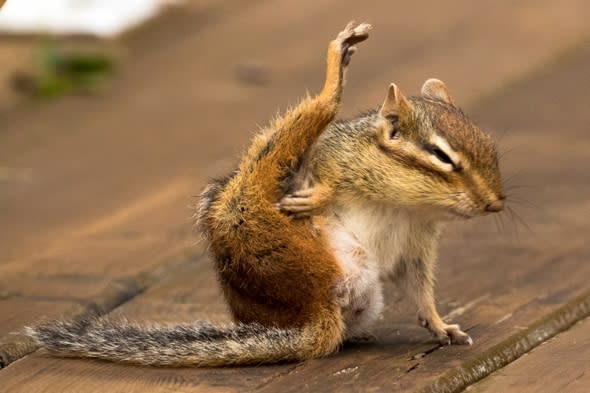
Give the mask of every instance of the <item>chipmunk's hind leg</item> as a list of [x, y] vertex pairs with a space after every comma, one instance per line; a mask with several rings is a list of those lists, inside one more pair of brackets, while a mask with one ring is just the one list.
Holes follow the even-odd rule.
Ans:
[[199, 196], [199, 200], [195, 207], [195, 210], [193, 216], [195, 228], [208, 238], [210, 232], [209, 229], [210, 224], [209, 222], [211, 207], [219, 198], [225, 187], [230, 180], [237, 175], [238, 171], [234, 171], [225, 177], [211, 180], [204, 188]]
[[362, 42], [368, 38], [368, 34], [372, 27], [370, 24], [362, 23], [356, 27], [354, 22], [350, 22], [337, 36], [334, 40], [330, 42], [327, 57], [327, 69], [326, 80], [322, 91], [321, 96], [328, 101], [333, 101], [337, 106], [339, 103], [344, 83], [344, 75], [350, 62], [352, 56], [357, 50], [356, 44]]
[[326, 77], [323, 89], [318, 96], [305, 98], [301, 103], [276, 120], [270, 127], [257, 137], [241, 164], [240, 169], [243, 174], [248, 174], [246, 181], [259, 186], [261, 191], [276, 202], [284, 190], [285, 182], [297, 167], [306, 151], [336, 115], [342, 92], [344, 71], [356, 49], [354, 45], [367, 39], [371, 26], [367, 24], [356, 25], [352, 22], [328, 45]]

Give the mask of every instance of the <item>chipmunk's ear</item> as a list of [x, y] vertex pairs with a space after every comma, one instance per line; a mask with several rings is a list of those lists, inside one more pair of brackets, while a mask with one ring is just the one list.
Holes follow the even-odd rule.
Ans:
[[447, 103], [454, 106], [455, 104], [446, 86], [442, 81], [437, 79], [431, 78], [426, 81], [423, 85], [421, 91], [422, 96], [428, 98], [437, 99]]
[[414, 110], [413, 106], [394, 83], [391, 83], [388, 90], [385, 100], [380, 109], [379, 114], [385, 118], [396, 117], [405, 122], [410, 120], [413, 116]]

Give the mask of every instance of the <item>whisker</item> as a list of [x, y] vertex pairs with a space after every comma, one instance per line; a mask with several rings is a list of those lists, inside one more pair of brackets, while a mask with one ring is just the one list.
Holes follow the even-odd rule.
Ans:
[[526, 199], [517, 196], [511, 195], [506, 197], [506, 199], [508, 203], [514, 203], [531, 208], [540, 209], [539, 205], [536, 204]]
[[508, 192], [515, 190], [525, 189], [530, 190], [535, 190], [540, 188], [537, 186], [522, 184], [518, 184], [520, 185], [507, 185], [505, 186], [505, 190]]
[[514, 237], [519, 238], [518, 224], [513, 214], [508, 207], [502, 212], [502, 220], [504, 217], [508, 217], [512, 225], [510, 227], [511, 229], [509, 234], [512, 239]]
[[[504, 177], [503, 183], [505, 186], [509, 186], [512, 181], [519, 179], [517, 178], [522, 177], [527, 174], [523, 170], [516, 172], [506, 177]], [[520, 182], [519, 182], [519, 183], [523, 184]]]
[[506, 156], [506, 155], [514, 152], [520, 147], [518, 146], [514, 146], [499, 153], [498, 158], [500, 160]]
[[528, 168], [520, 168], [518, 169], [513, 170], [513, 172], [508, 175], [505, 175], [503, 176], [504, 180], [511, 180], [517, 177], [527, 175]]
[[497, 144], [500, 144], [503, 138], [507, 135], [508, 129], [506, 128], [502, 131], [501, 131], [499, 135], [495, 138], [497, 142]]
[[501, 225], [502, 221], [501, 223], [500, 215], [494, 215], [494, 220], [496, 229], [498, 233], [502, 233], [504, 232], [503, 228], [503, 224]]
[[507, 206], [507, 208], [511, 215], [516, 221], [514, 221], [518, 223], [521, 225], [525, 228], [526, 228], [529, 233], [534, 234], [534, 233], [530, 227], [524, 220], [514, 209], [509, 206]]
[[[499, 221], [502, 232], [504, 234], [508, 233], [509, 237], [514, 236], [512, 235], [517, 235], [516, 226], [517, 225], [513, 225], [514, 231], [510, 230], [510, 232], [508, 229], [505, 221], [504, 218], [507, 213], [505, 210], [495, 215]], [[513, 219], [511, 221], [514, 223]]]
[[501, 214], [499, 215], [498, 216], [498, 220], [500, 221], [503, 232], [505, 229], [504, 215], [502, 214]]

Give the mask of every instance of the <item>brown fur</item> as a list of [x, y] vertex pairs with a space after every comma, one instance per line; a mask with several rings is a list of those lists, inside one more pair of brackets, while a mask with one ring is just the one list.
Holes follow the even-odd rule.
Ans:
[[309, 220], [296, 220], [281, 213], [275, 208], [309, 148], [335, 117], [341, 97], [345, 68], [355, 50], [354, 44], [364, 41], [368, 37], [369, 25], [351, 23], [329, 45], [327, 57], [327, 72], [324, 88], [317, 97], [307, 98], [256, 136], [236, 171], [206, 187], [201, 196], [201, 202], [196, 215], [199, 227], [207, 239], [222, 289], [236, 324], [216, 327], [205, 322], [172, 326], [141, 326], [121, 321], [94, 318], [84, 321], [50, 321], [27, 329], [26, 333], [51, 352], [63, 356], [92, 357], [123, 362], [167, 366], [216, 366], [302, 360], [335, 352], [344, 338], [344, 324], [335, 292], [335, 284], [343, 279], [343, 273], [325, 241]]
[[[310, 220], [295, 220], [278, 212], [275, 206], [286, 190], [289, 178], [298, 168], [306, 151], [334, 118], [339, 104], [343, 82], [343, 63], [348, 61], [349, 46], [366, 39], [366, 32], [361, 35], [348, 37], [344, 43], [341, 36], [331, 43], [328, 50], [326, 83], [322, 91], [316, 98], [307, 98], [257, 136], [243, 159], [235, 176], [221, 189], [201, 219], [201, 226], [208, 238], [211, 251], [215, 258], [220, 283], [234, 318], [243, 323], [255, 322], [270, 327], [299, 327], [314, 326], [309, 333], [317, 339], [302, 357], [315, 356], [335, 351], [342, 339], [344, 329], [339, 307], [334, 300], [334, 286], [342, 277], [342, 272], [320, 234], [314, 231]], [[347, 35], [351, 34], [349, 25]]]

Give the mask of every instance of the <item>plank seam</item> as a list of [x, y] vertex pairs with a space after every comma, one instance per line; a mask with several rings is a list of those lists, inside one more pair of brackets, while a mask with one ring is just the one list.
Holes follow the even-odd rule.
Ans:
[[525, 330], [506, 339], [485, 351], [463, 362], [456, 368], [449, 371], [424, 388], [416, 391], [420, 393], [459, 393], [469, 386], [511, 363], [530, 351], [558, 334], [567, 330], [576, 323], [590, 316], [590, 288], [581, 295], [535, 322]]
[[[189, 250], [166, 261], [150, 271], [141, 272], [131, 276], [116, 279], [107, 285], [94, 299], [90, 299], [82, 305], [75, 305], [56, 319], [78, 320], [97, 315], [105, 315], [140, 295], [166, 277], [179, 269], [192, 263], [204, 255], [203, 251], [200, 247], [198, 251]], [[38, 347], [34, 341], [21, 333], [17, 332], [0, 341], [0, 370], [14, 362], [36, 351]]]

